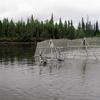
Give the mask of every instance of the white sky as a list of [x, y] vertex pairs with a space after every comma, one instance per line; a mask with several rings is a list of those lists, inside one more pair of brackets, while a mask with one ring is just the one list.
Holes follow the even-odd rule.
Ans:
[[25, 18], [29, 17], [32, 13], [34, 17], [40, 20], [42, 20], [47, 19], [51, 17], [51, 13], [55, 14], [54, 15], [54, 19], [57, 21], [58, 21], [60, 17], [64, 20], [67, 19], [65, 20], [71, 19], [76, 23], [80, 21], [82, 17], [84, 17], [86, 21], [87, 16], [89, 16], [89, 19], [93, 22], [97, 20], [99, 21], [100, 15], [100, 0], [0, 0], [0, 19], [2, 19], [8, 17], [9, 19], [13, 18], [15, 20], [21, 19], [22, 18], [27, 19]]

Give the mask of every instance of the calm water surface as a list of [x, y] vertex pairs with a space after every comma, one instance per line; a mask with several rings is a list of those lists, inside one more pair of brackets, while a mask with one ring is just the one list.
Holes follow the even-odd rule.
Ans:
[[0, 45], [0, 100], [100, 100], [100, 61], [96, 60], [74, 60], [76, 59], [68, 60], [68, 59], [64, 62], [58, 62], [52, 63], [46, 66], [38, 66], [34, 63], [34, 59], [33, 54], [34, 56], [34, 50], [35, 50], [33, 45], [25, 44], [17, 44], [15, 45]]

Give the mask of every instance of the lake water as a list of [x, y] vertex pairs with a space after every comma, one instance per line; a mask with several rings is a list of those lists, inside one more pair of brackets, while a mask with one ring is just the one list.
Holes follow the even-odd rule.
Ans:
[[96, 60], [89, 60], [85, 59], [83, 60], [79, 60], [71, 59], [73, 60], [66, 59], [66, 61], [62, 62], [58, 62], [50, 63], [49, 65], [45, 66], [39, 66], [35, 64], [34, 59], [34, 51], [35, 49], [33, 45], [29, 44], [19, 44], [13, 45], [15, 44], [8, 44], [6, 45], [0, 45], [0, 100], [100, 100], [100, 61]]

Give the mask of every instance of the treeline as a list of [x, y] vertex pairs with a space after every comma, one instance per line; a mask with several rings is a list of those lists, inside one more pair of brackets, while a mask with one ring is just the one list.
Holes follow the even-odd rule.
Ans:
[[62, 20], [60, 17], [59, 22], [55, 22], [53, 17], [53, 13], [51, 17], [49, 20], [44, 21], [40, 21], [36, 19], [34, 19], [33, 15], [29, 18], [27, 18], [27, 21], [23, 21], [22, 19], [16, 22], [15, 22], [12, 20], [9, 21], [7, 18], [5, 18], [2, 20], [0, 20], [0, 41], [39, 41], [52, 38], [54, 39], [57, 38], [55, 39], [64, 38], [73, 39], [77, 38], [90, 37], [100, 36], [100, 32], [98, 22], [97, 20], [93, 25], [91, 22], [91, 21], [84, 22], [84, 21], [83, 17], [80, 23], [79, 21], [78, 27], [76, 29], [75, 27], [72, 20], [67, 20], [69, 21], [62, 22]]

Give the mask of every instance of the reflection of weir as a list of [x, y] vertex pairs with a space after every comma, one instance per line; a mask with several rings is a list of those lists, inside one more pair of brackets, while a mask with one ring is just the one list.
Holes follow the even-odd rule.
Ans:
[[87, 60], [86, 58], [83, 62], [82, 66], [83, 72], [83, 74], [85, 74], [87, 65]]
[[53, 62], [55, 61], [51, 61], [51, 62], [45, 65], [46, 66], [41, 65], [43, 66], [39, 66], [40, 70], [39, 74], [42, 75], [45, 71], [46, 70], [47, 71], [48, 70], [50, 74], [53, 73], [53, 70], [60, 70], [61, 67], [63, 67], [64, 62], [59, 61]]
[[82, 66], [83, 70], [83, 74], [85, 74], [86, 70], [87, 63], [88, 59], [88, 54], [87, 47], [85, 47], [86, 54], [86, 58], [83, 62]]

